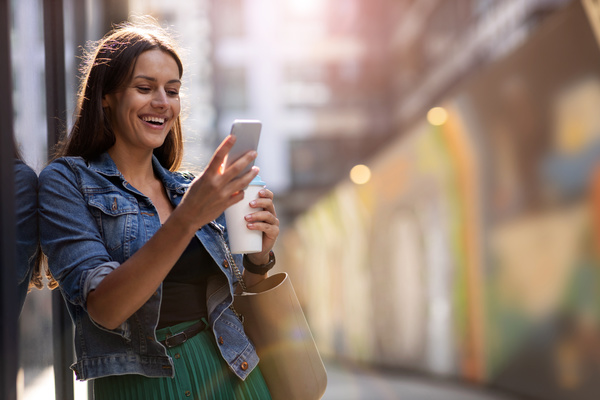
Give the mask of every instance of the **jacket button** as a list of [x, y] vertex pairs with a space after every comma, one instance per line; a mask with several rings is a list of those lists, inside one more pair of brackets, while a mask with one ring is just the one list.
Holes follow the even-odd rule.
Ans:
[[223, 267], [227, 269], [228, 267], [229, 269], [229, 263], [226, 259], [224, 260], [223, 261]]
[[177, 359], [179, 359], [181, 357], [179, 353], [177, 353], [173, 356]]
[[218, 339], [218, 343], [221, 345], [225, 344], [224, 343], [223, 337], [221, 335]]
[[186, 391], [185, 394], [186, 397], [190, 397], [191, 396], [191, 392], [190, 391]]
[[241, 369], [245, 371], [246, 370], [248, 369], [248, 364], [247, 362], [243, 362], [241, 365]]

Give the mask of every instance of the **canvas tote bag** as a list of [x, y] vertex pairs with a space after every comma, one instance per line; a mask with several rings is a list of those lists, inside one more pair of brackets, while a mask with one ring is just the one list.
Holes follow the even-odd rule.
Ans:
[[234, 310], [241, 315], [246, 333], [254, 344], [260, 359], [259, 366], [274, 400], [314, 400], [322, 398], [327, 385], [327, 376], [325, 368], [289, 277], [287, 273], [276, 273], [253, 287], [248, 288], [234, 297]]

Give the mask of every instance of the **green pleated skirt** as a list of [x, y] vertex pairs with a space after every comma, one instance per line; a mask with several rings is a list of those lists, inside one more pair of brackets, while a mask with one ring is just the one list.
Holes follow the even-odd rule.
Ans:
[[[174, 378], [153, 378], [137, 375], [110, 376], [93, 380], [95, 400], [206, 400], [270, 400], [271, 397], [263, 377], [257, 366], [243, 382], [231, 371], [221, 355], [211, 330], [206, 329], [179, 346], [167, 349], [167, 353], [173, 360], [175, 374]], [[157, 340], [164, 340], [167, 333], [172, 334], [180, 332], [198, 321], [192, 321], [157, 330]]]

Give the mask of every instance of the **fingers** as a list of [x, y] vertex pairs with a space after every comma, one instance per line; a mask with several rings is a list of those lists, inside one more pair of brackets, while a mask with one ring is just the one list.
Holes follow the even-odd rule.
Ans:
[[223, 170], [222, 174], [225, 180], [231, 180], [239, 176], [242, 171], [251, 163], [256, 159], [257, 155], [257, 151], [248, 151], [242, 156]]
[[[207, 167], [203, 173], [207, 179], [215, 179], [225, 184], [233, 180], [243, 171], [245, 167], [256, 159], [257, 154], [254, 150], [246, 153], [232, 164], [228, 168], [224, 169], [224, 162], [226, 157], [236, 141], [236, 137], [232, 135], [228, 135], [221, 143], [213, 155], [211, 160]], [[234, 192], [244, 189], [258, 173], [258, 170], [254, 171], [252, 170], [242, 176], [236, 186], [240, 186]]]
[[251, 214], [246, 215], [245, 218], [249, 223], [258, 223], [263, 222], [272, 225], [279, 225], [279, 221], [277, 217], [272, 213], [268, 211], [258, 211]]
[[218, 173], [223, 163], [225, 158], [233, 146], [236, 140], [236, 137], [232, 135], [228, 135], [221, 143], [213, 155], [211, 160], [206, 169], [206, 172]]
[[237, 139], [234, 135], [229, 135], [224, 139], [215, 152], [208, 166], [205, 171], [206, 172], [215, 174], [219, 172], [223, 175], [225, 180], [230, 180], [237, 176], [252, 162], [257, 158], [257, 151], [248, 151], [241, 157], [231, 164], [225, 169], [224, 162], [226, 158]]
[[249, 203], [252, 208], [256, 208], [257, 211], [245, 216], [247, 223], [247, 229], [261, 231], [264, 233], [263, 238], [263, 255], [266, 255], [273, 247], [280, 232], [280, 222], [276, 215], [273, 200], [274, 197], [272, 192], [266, 188], [259, 191], [259, 197], [253, 200]]
[[273, 238], [277, 237], [279, 230], [279, 221], [276, 215], [273, 200], [273, 194], [269, 189], [264, 189], [259, 192], [259, 198], [250, 202], [251, 208], [263, 209], [247, 215], [244, 217], [248, 223], [248, 228], [252, 230], [261, 230], [270, 237]]
[[266, 222], [268, 221], [260, 222], [251, 222], [247, 224], [248, 229], [252, 230], [256, 230], [264, 232], [267, 237], [274, 241], [277, 237], [279, 233], [279, 221], [276, 217], [272, 221]]
[[250, 206], [253, 208], [261, 208], [266, 210], [270, 212], [276, 216], [273, 200], [274, 196], [273, 192], [267, 189], [263, 189], [259, 191], [259, 198], [255, 199], [250, 202]]
[[259, 197], [262, 198], [273, 200], [274, 198], [274, 194], [268, 189], [263, 189], [259, 191]]
[[[241, 178], [232, 179], [229, 183], [227, 189], [236, 194], [239, 192], [243, 194], [244, 190], [259, 173], [259, 167], [253, 166], [250, 171], [245, 174]], [[224, 179], [228, 179], [225, 176]]]
[[244, 194], [242, 190], [239, 190], [239, 191], [232, 193], [229, 198], [225, 201], [224, 205], [224, 209], [225, 209], [234, 204], [238, 202], [243, 200]]

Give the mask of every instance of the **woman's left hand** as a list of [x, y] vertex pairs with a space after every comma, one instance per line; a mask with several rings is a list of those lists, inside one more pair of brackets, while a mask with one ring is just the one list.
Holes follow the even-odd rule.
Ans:
[[266, 264], [269, 260], [269, 253], [273, 248], [279, 233], [279, 221], [276, 215], [273, 201], [274, 195], [269, 189], [260, 189], [258, 198], [250, 202], [250, 207], [259, 209], [259, 210], [244, 217], [246, 218], [248, 229], [262, 231], [263, 235], [262, 252], [249, 254], [247, 256], [252, 263], [258, 265]]

